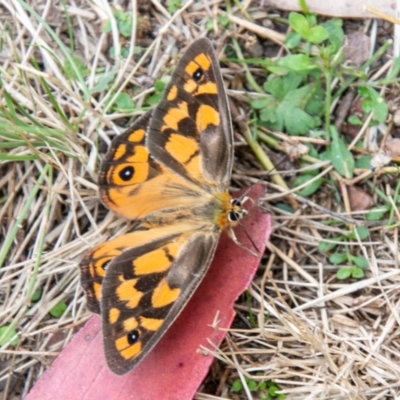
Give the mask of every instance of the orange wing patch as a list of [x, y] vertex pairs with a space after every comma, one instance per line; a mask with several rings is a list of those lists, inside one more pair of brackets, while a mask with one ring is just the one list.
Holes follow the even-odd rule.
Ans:
[[196, 124], [198, 128], [198, 131], [201, 132], [208, 128], [210, 125], [217, 126], [219, 125], [220, 121], [220, 116], [218, 111], [214, 108], [208, 105], [201, 105], [198, 110], [196, 116]]
[[125, 360], [136, 358], [141, 352], [142, 347], [141, 342], [135, 342], [131, 344], [128, 336], [126, 335], [125, 335], [115, 340], [115, 348]]
[[108, 319], [111, 324], [113, 324], [117, 322], [121, 314], [121, 311], [117, 308], [112, 308], [109, 310], [109, 314]]
[[168, 141], [165, 146], [165, 149], [178, 161], [183, 164], [189, 161], [195, 154], [199, 152], [199, 147], [198, 143], [194, 138], [188, 137], [183, 136], [178, 134], [170, 134]]
[[165, 127], [162, 128], [163, 131], [169, 128], [175, 131], [177, 131], [178, 130], [179, 122], [189, 117], [188, 104], [185, 102], [179, 102], [176, 108], [172, 108], [168, 110], [163, 119], [164, 123], [165, 123]]
[[158, 308], [167, 306], [176, 301], [181, 291], [179, 288], [171, 288], [165, 279], [160, 282], [160, 283], [155, 289], [152, 296], [151, 300], [153, 308]]
[[185, 69], [185, 71], [188, 75], [193, 76], [196, 71], [200, 68], [204, 70], [204, 71], [208, 71], [211, 65], [211, 60], [209, 56], [203, 53], [202, 53], [198, 55], [197, 55], [193, 61], [189, 62]]
[[178, 90], [177, 86], [175, 85], [173, 86], [172, 86], [167, 95], [167, 100], [169, 101], [173, 101], [177, 98]]
[[142, 327], [149, 331], [157, 331], [162, 325], [164, 321], [163, 319], [141, 317], [140, 319]]
[[138, 291], [135, 287], [138, 281], [138, 279], [123, 280], [123, 278], [121, 275], [120, 280], [122, 279], [123, 281], [117, 287], [115, 291], [116, 299], [121, 302], [124, 302], [124, 306], [130, 309], [135, 309], [138, 305], [140, 301], [144, 294], [143, 292]]

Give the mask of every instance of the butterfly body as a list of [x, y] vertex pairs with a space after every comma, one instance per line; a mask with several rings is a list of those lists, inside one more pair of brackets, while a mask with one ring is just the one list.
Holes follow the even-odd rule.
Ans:
[[200, 39], [192, 44], [180, 60], [162, 99], [155, 109], [137, 120], [132, 128], [115, 138], [102, 164], [99, 176], [100, 197], [107, 207], [125, 217], [135, 220], [135, 228], [132, 232], [100, 245], [88, 252], [80, 264], [82, 284], [87, 294], [88, 309], [102, 315], [105, 353], [108, 365], [115, 374], [123, 374], [139, 363], [158, 341], [179, 314], [201, 281], [212, 260], [221, 232], [225, 230], [234, 236], [232, 229], [246, 213], [240, 200], [232, 198], [228, 191], [233, 160], [233, 140], [228, 106], [218, 63], [211, 44], [207, 39]]

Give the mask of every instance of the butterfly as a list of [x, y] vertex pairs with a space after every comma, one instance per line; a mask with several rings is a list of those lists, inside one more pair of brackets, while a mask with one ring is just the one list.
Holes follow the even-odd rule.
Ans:
[[87, 306], [92, 312], [101, 314], [104, 347], [107, 364], [113, 373], [121, 375], [135, 367], [157, 343], [182, 310], [203, 278], [213, 258], [221, 232], [225, 231], [237, 242], [233, 229], [247, 212], [243, 205], [245, 198], [235, 199], [228, 192], [233, 161], [233, 138], [230, 114], [220, 69], [212, 44], [207, 38], [201, 38], [191, 44], [180, 60], [159, 104], [136, 121], [133, 126], [115, 138], [101, 165], [98, 184], [101, 200], [110, 210], [135, 221], [133, 231], [95, 247], [86, 254], [80, 264], [81, 282], [87, 296]]

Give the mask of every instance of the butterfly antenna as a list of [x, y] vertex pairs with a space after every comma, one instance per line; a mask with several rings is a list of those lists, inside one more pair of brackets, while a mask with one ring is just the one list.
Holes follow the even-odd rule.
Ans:
[[260, 178], [259, 177], [258, 181], [253, 184], [240, 196], [239, 200], [242, 201], [252, 189], [256, 186], [261, 182], [265, 180], [273, 171], [277, 169], [277, 168], [284, 160], [284, 158], [282, 158], [274, 167]]
[[239, 223], [238, 225], [245, 234], [248, 239], [258, 254], [260, 254], [260, 250], [259, 250], [249, 234], [248, 233], [244, 227], [241, 223], [242, 222], [238, 221]]

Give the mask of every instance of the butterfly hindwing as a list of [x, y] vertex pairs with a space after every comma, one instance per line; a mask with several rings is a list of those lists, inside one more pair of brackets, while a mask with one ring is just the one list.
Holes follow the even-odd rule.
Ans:
[[171, 228], [171, 235], [134, 248], [126, 251], [114, 259], [110, 265], [105, 278], [102, 294], [102, 309], [104, 344], [107, 362], [111, 370], [117, 374], [123, 374], [136, 365], [156, 343], [170, 325], [176, 318], [200, 282], [211, 261], [217, 241], [212, 234], [195, 233], [189, 234], [175, 234]]

